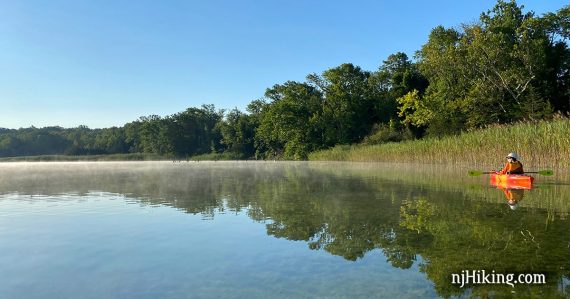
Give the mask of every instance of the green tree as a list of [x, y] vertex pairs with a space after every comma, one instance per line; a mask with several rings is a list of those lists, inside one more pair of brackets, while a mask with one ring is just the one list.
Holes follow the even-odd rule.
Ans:
[[288, 81], [282, 85], [276, 85], [266, 91], [266, 97], [272, 101], [263, 111], [259, 126], [256, 132], [256, 141], [260, 148], [266, 149], [266, 156], [282, 156], [288, 159], [306, 159], [310, 151], [313, 151], [321, 146], [321, 138], [322, 134], [320, 130], [319, 116], [322, 100], [322, 95], [319, 90], [312, 86], [305, 83], [300, 83], [292, 81]]
[[217, 126], [221, 134], [222, 138], [220, 142], [225, 148], [225, 150], [234, 153], [243, 155], [244, 158], [251, 157], [255, 154], [254, 142], [255, 126], [253, 120], [253, 116], [245, 114], [236, 108], [230, 111], [226, 116], [224, 121], [220, 121]]
[[377, 102], [382, 99], [375, 98], [375, 93], [372, 84], [369, 83], [372, 74], [350, 63], [346, 63], [334, 68], [324, 71], [321, 76], [314, 74], [307, 75], [307, 79], [310, 84], [318, 88], [323, 95], [322, 107], [322, 111], [319, 117], [321, 123], [324, 124], [323, 140], [325, 145], [330, 146], [337, 144], [347, 144], [361, 141], [365, 136], [369, 134], [373, 125], [378, 119]]
[[423, 94], [418, 91], [410, 91], [403, 97], [399, 99], [399, 115], [403, 118], [405, 123], [428, 128], [428, 134], [436, 135], [459, 132], [464, 127], [463, 123], [466, 116], [463, 111], [466, 104], [464, 100], [466, 91], [466, 69], [459, 64], [464, 54], [457, 47], [461, 33], [453, 29], [446, 29], [440, 26], [433, 29], [429, 36], [428, 43], [424, 45], [418, 53], [418, 65], [419, 69], [429, 82], [429, 85]]
[[371, 135], [367, 137], [366, 142], [370, 144], [392, 141], [397, 141], [411, 138], [413, 134], [418, 137], [422, 135], [422, 130], [415, 129], [415, 127], [409, 125], [405, 127], [401, 125], [400, 120], [397, 116], [398, 106], [398, 99], [410, 92], [417, 90], [419, 94], [423, 94], [428, 85], [427, 79], [420, 73], [416, 64], [411, 61], [405, 53], [397, 52], [397, 53], [389, 55], [377, 72], [373, 74], [369, 82], [373, 85], [374, 96], [377, 104], [375, 108], [379, 116], [375, 121], [376, 124]]
[[[409, 121], [415, 118], [428, 127], [428, 133], [434, 135], [454, 133], [467, 129], [480, 127], [492, 123], [506, 123], [526, 119], [541, 119], [549, 117], [552, 112], [552, 106], [564, 107], [553, 98], [555, 89], [547, 87], [563, 84], [551, 74], [564, 68], [559, 61], [549, 62], [552, 58], [556, 48], [565, 48], [558, 44], [553, 44], [549, 38], [549, 32], [556, 32], [554, 23], [535, 16], [532, 12], [526, 13], [513, 1], [508, 2], [498, 1], [494, 8], [482, 14], [478, 23], [463, 25], [460, 31], [453, 29], [446, 29], [440, 26], [432, 30], [428, 41], [418, 53], [419, 69], [430, 83], [425, 93], [411, 94], [400, 100], [400, 114]], [[411, 109], [411, 99], [422, 102]], [[419, 114], [412, 118], [410, 114]]]
[[113, 127], [101, 130], [96, 136], [95, 141], [95, 148], [107, 154], [123, 153], [128, 152], [128, 147], [125, 141], [125, 133], [123, 128]]

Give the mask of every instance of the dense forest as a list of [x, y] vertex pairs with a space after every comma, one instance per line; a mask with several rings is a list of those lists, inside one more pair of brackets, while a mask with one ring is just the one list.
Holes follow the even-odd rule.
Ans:
[[490, 125], [549, 119], [556, 115], [570, 114], [570, 5], [540, 16], [526, 11], [514, 1], [499, 1], [492, 9], [481, 14], [478, 22], [460, 25], [453, 28], [436, 27], [430, 32], [428, 41], [410, 58], [402, 51], [388, 56], [376, 71], [367, 71], [349, 62], [318, 73], [307, 74], [305, 82], [288, 81], [268, 88], [263, 98], [252, 101], [245, 112], [236, 109], [225, 111], [208, 104], [164, 117], [154, 115], [142, 117], [123, 126], [102, 129], [49, 127], [41, 128], [0, 129], [0, 157], [65, 154], [78, 155], [129, 153], [149, 153], [176, 158], [215, 153], [242, 159], [256, 158], [306, 159], [309, 153], [341, 144], [375, 144], [456, 134]]

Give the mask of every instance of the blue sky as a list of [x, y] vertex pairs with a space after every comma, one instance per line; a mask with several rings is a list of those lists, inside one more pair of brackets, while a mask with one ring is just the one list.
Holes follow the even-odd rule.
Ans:
[[[313, 1], [309, 0], [179, 1], [116, 0], [24, 1], [0, 1], [0, 127], [12, 128], [55, 125], [74, 127], [82, 124], [94, 128], [119, 126], [145, 115], [156, 114], [163, 116], [208, 103], [224, 109], [238, 108], [243, 110], [249, 102], [262, 97], [266, 88], [290, 80], [304, 81], [306, 74], [317, 73], [346, 62], [354, 63], [366, 70], [376, 70], [387, 56], [400, 50], [410, 56], [426, 42], [430, 30], [439, 24], [448, 27], [476, 21], [481, 12], [491, 8], [496, 1]], [[530, 0], [517, 2], [540, 14], [559, 9], [568, 2]]]

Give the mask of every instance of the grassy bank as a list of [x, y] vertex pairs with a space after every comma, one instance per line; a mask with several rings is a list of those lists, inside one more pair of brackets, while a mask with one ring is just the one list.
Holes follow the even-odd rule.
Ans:
[[130, 154], [122, 154], [100, 155], [85, 155], [81, 156], [63, 155], [53, 155], [31, 156], [8, 157], [0, 158], [0, 162], [39, 162], [62, 161], [148, 161], [171, 160], [167, 158], [159, 155], [153, 154], [132, 153]]
[[534, 167], [570, 167], [570, 119], [560, 119], [552, 121], [547, 121], [523, 123], [505, 126], [495, 126], [455, 136], [440, 138], [427, 138], [419, 140], [367, 146], [360, 145], [346, 146], [338, 146], [328, 150], [311, 153], [308, 160], [344, 161], [408, 162], [442, 164], [497, 165], [504, 163], [504, 157], [509, 152], [516, 151], [525, 165], [530, 165]]

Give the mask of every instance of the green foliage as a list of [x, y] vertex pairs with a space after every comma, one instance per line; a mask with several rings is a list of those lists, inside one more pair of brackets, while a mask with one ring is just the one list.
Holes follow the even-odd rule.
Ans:
[[397, 52], [387, 57], [375, 72], [369, 72], [348, 62], [316, 74], [309, 74], [304, 82], [287, 81], [267, 89], [264, 98], [252, 101], [247, 107], [247, 113], [234, 109], [227, 113], [210, 105], [189, 108], [182, 112], [163, 117], [156, 115], [142, 117], [121, 127], [92, 130], [84, 126], [67, 129], [58, 127], [17, 129], [0, 129], [0, 157], [39, 155], [87, 155], [129, 153], [150, 153], [162, 156], [185, 158], [196, 155], [229, 153], [231, 157], [266, 159], [307, 159], [311, 152], [331, 148], [337, 153], [335, 146], [362, 143], [369, 145], [426, 137], [444, 137], [492, 125], [551, 119], [557, 113], [570, 113], [570, 5], [541, 16], [525, 11], [513, 1], [498, 1], [493, 8], [481, 14], [478, 22], [453, 28], [436, 27], [430, 33], [427, 41], [411, 61], [405, 53]]
[[15, 130], [4, 129], [0, 130], [0, 157], [47, 155], [97, 155], [104, 154], [137, 153], [155, 154], [159, 156], [182, 157], [210, 152], [213, 146], [220, 143], [221, 136], [215, 129], [216, 124], [221, 121], [223, 111], [215, 111], [214, 105], [205, 105], [200, 108], [190, 108], [183, 112], [163, 118], [156, 115], [146, 116], [119, 128], [115, 127], [103, 129], [90, 129], [85, 126], [67, 129], [59, 127], [48, 127], [39, 129], [34, 127]]
[[544, 119], [549, 118], [554, 110], [567, 111], [568, 94], [561, 94], [555, 86], [568, 86], [568, 49], [566, 44], [560, 40], [553, 39], [553, 35], [563, 35], [564, 8], [558, 14], [546, 15], [542, 18], [535, 16], [533, 12], [526, 13], [513, 1], [508, 2], [498, 1], [494, 8], [482, 14], [478, 23], [462, 25], [461, 30], [447, 29], [440, 26], [432, 30], [428, 41], [418, 53], [419, 68], [430, 83], [425, 94], [411, 92], [399, 99], [399, 112], [406, 122], [413, 125], [427, 127], [429, 135], [441, 135], [457, 133], [467, 129], [477, 128], [494, 123], [507, 123], [523, 120]]
[[377, 124], [373, 126], [372, 133], [368, 136], [366, 136], [362, 142], [363, 145], [371, 145], [384, 143], [391, 142], [399, 142], [405, 140], [413, 139], [413, 134], [409, 129], [404, 128], [395, 121], [391, 120], [388, 124]]
[[245, 157], [249, 157], [253, 156], [255, 152], [254, 143], [254, 137], [256, 125], [254, 121], [254, 116], [245, 114], [237, 109], [232, 109], [227, 115], [224, 121], [219, 121], [216, 125], [222, 137], [220, 142], [225, 151]]
[[558, 119], [553, 121], [527, 122], [510, 125], [498, 125], [453, 136], [447, 136], [439, 138], [425, 138], [418, 140], [372, 145], [358, 145], [347, 147], [335, 147], [331, 149], [314, 152], [309, 155], [309, 160], [346, 161], [406, 162], [419, 163], [458, 164], [463, 165], [488, 167], [494, 165], [498, 169], [504, 162], [502, 158], [505, 153], [515, 151], [521, 155], [526, 170], [531, 171], [527, 166], [538, 167], [570, 167], [570, 138], [568, 134], [570, 130], [570, 119]]
[[399, 110], [398, 115], [403, 119], [403, 123], [412, 125], [417, 126], [425, 126], [429, 124], [434, 117], [434, 111], [428, 107], [429, 103], [425, 100], [421, 99], [417, 90], [414, 90], [401, 97], [397, 99], [399, 105], [398, 110]]
[[320, 130], [320, 125], [318, 116], [321, 108], [322, 96], [320, 92], [315, 88], [305, 83], [301, 83], [289, 81], [282, 85], [276, 85], [272, 88], [266, 91], [266, 97], [272, 100], [270, 104], [266, 106], [261, 115], [260, 124], [256, 132], [255, 140], [258, 147], [265, 150], [265, 155], [269, 157], [282, 156], [287, 159], [306, 159], [309, 153], [320, 146], [321, 140], [319, 140]]
[[319, 116], [321, 123], [325, 124], [323, 135], [325, 144], [328, 145], [352, 143], [362, 140], [369, 132], [372, 126], [378, 119], [378, 115], [376, 107], [378, 101], [375, 97], [373, 86], [369, 81], [372, 75], [370, 72], [363, 71], [358, 67], [351, 64], [343, 64], [337, 67], [327, 70], [320, 76], [315, 74], [308, 75], [307, 79], [309, 83], [316, 87], [322, 92], [323, 96], [321, 112]]
[[214, 153], [202, 154], [193, 156], [188, 160], [197, 161], [208, 161], [229, 160], [242, 160], [246, 158], [242, 153], [236, 152], [225, 152], [221, 153]]

